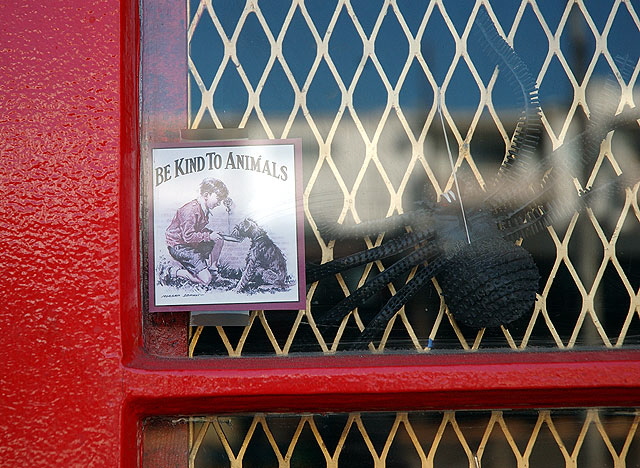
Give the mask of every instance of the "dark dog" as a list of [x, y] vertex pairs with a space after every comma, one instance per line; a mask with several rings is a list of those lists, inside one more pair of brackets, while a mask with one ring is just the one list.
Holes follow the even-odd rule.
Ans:
[[242, 222], [238, 223], [234, 228], [231, 235], [237, 238], [250, 238], [251, 244], [246, 259], [246, 266], [240, 279], [234, 290], [238, 292], [244, 290], [250, 281], [257, 281], [262, 283], [279, 287], [283, 287], [287, 286], [287, 270], [285, 257], [280, 249], [268, 236], [265, 230], [260, 227], [256, 222], [249, 218], [245, 218]]

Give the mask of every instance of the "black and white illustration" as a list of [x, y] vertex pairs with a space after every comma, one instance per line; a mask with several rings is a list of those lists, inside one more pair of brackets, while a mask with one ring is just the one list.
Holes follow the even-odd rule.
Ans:
[[247, 142], [223, 144], [213, 147], [179, 147], [157, 148], [153, 150], [152, 193], [150, 268], [150, 307], [151, 311], [193, 310], [304, 309], [303, 235], [301, 225], [299, 147], [298, 140], [281, 140], [274, 142]]

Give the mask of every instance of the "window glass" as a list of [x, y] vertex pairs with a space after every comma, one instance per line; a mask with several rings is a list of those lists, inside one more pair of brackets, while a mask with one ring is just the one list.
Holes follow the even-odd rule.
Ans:
[[183, 432], [189, 443], [189, 465], [195, 468], [214, 466], [280, 466], [284, 464], [288, 466], [351, 466], [356, 459], [358, 466], [412, 467], [434, 466], [564, 466], [569, 459], [576, 468], [598, 468], [606, 466], [635, 466], [640, 455], [637, 427], [639, 417], [636, 410], [620, 409], [553, 409], [540, 411], [533, 410], [363, 413], [226, 415], [174, 419], [158, 418], [148, 420], [145, 425], [147, 431], [161, 430]]
[[[372, 255], [372, 261], [307, 282], [307, 308], [298, 311], [252, 310], [246, 326], [192, 326], [189, 352], [194, 356], [285, 355], [303, 353], [509, 349], [611, 348], [636, 346], [640, 340], [638, 164], [638, 115], [611, 122], [612, 115], [636, 106], [640, 25], [636, 8], [630, 2], [488, 2], [488, 13], [473, 2], [376, 2], [355, 0], [344, 2], [204, 1], [187, 0], [181, 36], [143, 46], [143, 161], [148, 161], [151, 147], [161, 142], [182, 143], [188, 129], [204, 135], [236, 135], [261, 140], [300, 138], [302, 142], [302, 174], [306, 262], [316, 265], [381, 245], [387, 246], [410, 230], [406, 251]], [[539, 277], [526, 282], [499, 258], [530, 255]], [[396, 219], [383, 229], [345, 238], [346, 227], [386, 218]], [[334, 307], [369, 280], [382, 284], [337, 314]], [[161, 16], [150, 13], [142, 20], [148, 40], [161, 39]], [[475, 243], [493, 228], [501, 231], [482, 248], [456, 256], [466, 239]], [[368, 326], [391, 299], [403, 307]], [[392, 275], [395, 262], [408, 255], [408, 267]], [[467, 287], [478, 276], [491, 287]], [[523, 311], [514, 312], [521, 291], [525, 295]], [[508, 170], [503, 162], [513, 153], [518, 161]], [[470, 220], [461, 219], [460, 197]], [[144, 162], [143, 178], [148, 185], [149, 165]], [[498, 321], [472, 319], [482, 313]], [[362, 339], [362, 329], [374, 331]], [[164, 65], [154, 68], [158, 56]]]

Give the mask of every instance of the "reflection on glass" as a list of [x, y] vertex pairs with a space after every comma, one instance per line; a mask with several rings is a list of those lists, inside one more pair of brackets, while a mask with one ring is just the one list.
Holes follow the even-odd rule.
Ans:
[[[640, 437], [636, 429], [640, 418], [637, 409], [553, 409], [540, 411], [535, 410], [371, 413], [285, 414], [227, 415], [186, 418], [155, 418], [145, 423], [145, 449], [159, 438], [189, 443], [189, 467], [234, 466], [250, 467], [269, 466], [307, 467], [314, 466], [404, 467], [445, 466], [457, 467], [566, 466], [570, 462], [574, 468], [600, 468], [610, 466], [637, 466], [640, 459]], [[167, 453], [174, 452], [165, 446]]]
[[[466, 192], [483, 193], [491, 184], [510, 146], [524, 103], [513, 91], [508, 74], [489, 59], [478, 36], [478, 7], [445, 1], [432, 7], [421, 2], [212, 2], [189, 0], [185, 74], [189, 76], [183, 128], [245, 128], [250, 138], [303, 138], [307, 261], [317, 263], [378, 245], [385, 236], [334, 242], [321, 228], [329, 222], [353, 224], [406, 212], [425, 199], [439, 200], [454, 184], [446, 150], [445, 133], [451, 143], [456, 171]], [[621, 172], [628, 180], [627, 189], [597, 200], [589, 210], [559, 218], [552, 227], [524, 240], [523, 247], [531, 252], [541, 276], [535, 308], [525, 317], [504, 327], [476, 330], [460, 324], [450, 315], [437, 285], [426, 283], [385, 326], [377, 351], [410, 350], [417, 352], [501, 347], [514, 349], [636, 346], [640, 340], [639, 263], [640, 210], [638, 206], [639, 133], [637, 123], [630, 122], [606, 137], [594, 162], [569, 168], [580, 188], [604, 183]], [[490, 19], [530, 70], [538, 88], [542, 114], [537, 159], [558, 149], [585, 129], [598, 107], [629, 108], [636, 102], [640, 32], [635, 8], [629, 3], [591, 2], [587, 8], [559, 3], [493, 1], [489, 3]], [[413, 273], [398, 278], [341, 322], [320, 327], [322, 314], [364, 282], [390, 267], [392, 259], [383, 259], [309, 286], [307, 310], [296, 312], [255, 311], [247, 328], [194, 328], [191, 345], [192, 355], [284, 355], [301, 352], [331, 353], [344, 350], [358, 337], [361, 329]], [[578, 161], [583, 148], [573, 145], [555, 153], [556, 162]], [[437, 114], [437, 96], [441, 94], [445, 128], [441, 128]], [[607, 79], [614, 84], [614, 93], [603, 92]], [[600, 103], [602, 96], [615, 96], [613, 103]], [[553, 195], [559, 203], [567, 196], [563, 191]], [[538, 181], [547, 176], [542, 168]]]

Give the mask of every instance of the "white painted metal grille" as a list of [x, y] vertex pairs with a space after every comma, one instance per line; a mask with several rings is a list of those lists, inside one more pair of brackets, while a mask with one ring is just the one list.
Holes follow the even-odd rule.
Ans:
[[[540, 89], [546, 150], [555, 149], [582, 127], [605, 75], [615, 75], [621, 89], [619, 108], [636, 106], [640, 35], [639, 5], [632, 0], [544, 2], [536, 1], [370, 1], [340, 0], [332, 2], [296, 0], [289, 2], [190, 0], [188, 13], [189, 119], [190, 128], [246, 128], [251, 138], [303, 137], [305, 202], [308, 259], [325, 262], [353, 248], [377, 246], [382, 239], [367, 239], [358, 246], [337, 245], [324, 238], [318, 228], [319, 221], [357, 222], [404, 212], [425, 188], [437, 196], [452, 188], [453, 178], [444, 149], [443, 133], [437, 118], [435, 96], [443, 92], [442, 107], [458, 170], [470, 176], [466, 181], [484, 188], [506, 153], [519, 110], [500, 73], [483, 56], [473, 38], [473, 26], [479, 7], [486, 7], [497, 28], [529, 65]], [[637, 183], [609, 205], [577, 214], [523, 245], [533, 253], [543, 278], [533, 314], [512, 326], [476, 332], [456, 325], [435, 285], [404, 307], [388, 324], [379, 350], [475, 349], [496, 346], [516, 349], [600, 346], [609, 348], [636, 345], [640, 338], [639, 254], [640, 214]], [[385, 262], [375, 262], [359, 272], [357, 278], [324, 280], [309, 287], [306, 310], [295, 312], [253, 312], [248, 327], [198, 327], [191, 330], [191, 355], [287, 355], [293, 352], [334, 353], [364, 325], [358, 309], [327, 335], [315, 325], [320, 303], [345, 296], [368, 277], [385, 268]], [[637, 126], [608, 135], [595, 166], [582, 176], [583, 186], [614, 173], [632, 174], [638, 167]], [[625, 72], [618, 67], [617, 56], [626, 56], [632, 65]], [[389, 285], [389, 296], [398, 286]]]
[[[636, 410], [591, 409], [538, 411], [486, 411], [312, 414], [303, 415], [271, 414], [239, 415], [191, 418], [189, 468], [205, 468], [215, 466], [243, 467], [268, 466], [285, 468], [314, 466], [405, 467], [538, 467], [542, 466], [576, 468], [635, 467], [640, 465], [638, 426], [640, 418]], [[176, 427], [187, 423], [183, 419], [175, 419]]]

